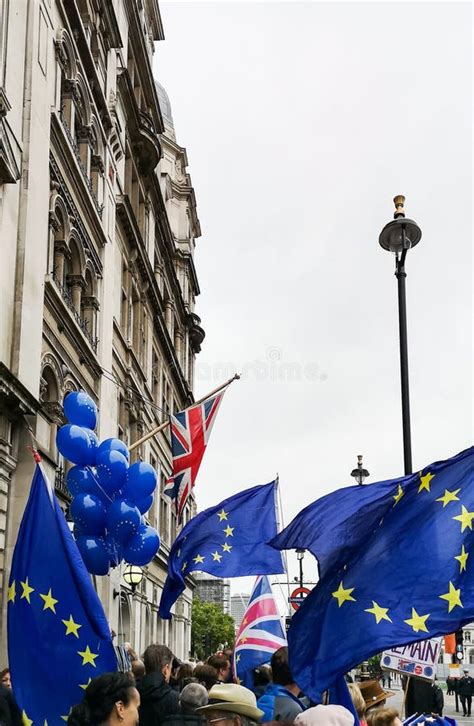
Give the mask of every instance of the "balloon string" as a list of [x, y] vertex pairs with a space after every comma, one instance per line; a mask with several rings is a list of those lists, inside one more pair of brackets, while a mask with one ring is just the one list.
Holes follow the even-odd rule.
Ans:
[[103, 488], [100, 484], [98, 480], [97, 480], [91, 467], [89, 466], [84, 467], [87, 468], [91, 475], [95, 483], [100, 490], [107, 498], [111, 502], [115, 501], [109, 495]]

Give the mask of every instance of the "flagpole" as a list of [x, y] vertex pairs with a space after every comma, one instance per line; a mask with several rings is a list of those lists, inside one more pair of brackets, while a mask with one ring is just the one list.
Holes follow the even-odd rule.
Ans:
[[[281, 493], [279, 482], [279, 476], [277, 473], [276, 479], [278, 498], [276, 504], [277, 524], [284, 530], [283, 511]], [[289, 601], [291, 593], [290, 588], [289, 572], [288, 563], [287, 551], [283, 550], [284, 563], [285, 565], [287, 579], [288, 599], [288, 614], [291, 615], [291, 605]]]
[[[128, 447], [129, 451], [131, 451], [163, 430], [170, 424], [169, 419], [163, 423], [150, 431]], [[239, 380], [241, 375], [236, 373], [233, 377], [210, 392], [191, 405], [198, 405], [228, 386], [235, 380]]]

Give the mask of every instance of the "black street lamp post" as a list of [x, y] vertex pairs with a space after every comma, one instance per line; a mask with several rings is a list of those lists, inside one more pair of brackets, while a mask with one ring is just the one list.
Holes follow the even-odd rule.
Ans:
[[304, 549], [296, 549], [297, 558], [299, 563], [299, 581], [300, 589], [304, 587], [303, 561], [305, 551]]
[[379, 242], [383, 249], [394, 253], [396, 262], [395, 273], [398, 283], [399, 332], [400, 350], [401, 385], [403, 433], [404, 460], [405, 474], [412, 474], [412, 468], [409, 389], [408, 360], [407, 325], [405, 277], [405, 262], [407, 251], [420, 241], [422, 233], [416, 222], [405, 217], [404, 208], [405, 196], [399, 195], [394, 198], [395, 209], [394, 220], [385, 225], [379, 237]]
[[357, 458], [358, 462], [356, 469], [355, 467], [351, 472], [351, 476], [354, 477], [358, 485], [363, 485], [366, 478], [370, 476], [369, 471], [363, 467], [363, 462], [362, 464], [363, 456], [359, 454]]

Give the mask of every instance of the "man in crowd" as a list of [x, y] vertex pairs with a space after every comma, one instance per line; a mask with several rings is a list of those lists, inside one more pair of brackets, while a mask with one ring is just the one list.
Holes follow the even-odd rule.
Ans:
[[216, 653], [208, 658], [207, 663], [209, 665], [216, 669], [218, 676], [217, 683], [224, 683], [228, 682], [231, 669], [230, 659], [223, 653]]
[[474, 680], [470, 677], [468, 668], [463, 668], [463, 677], [460, 678], [457, 685], [457, 691], [460, 698], [463, 711], [463, 716], [471, 716], [471, 711], [472, 697], [474, 690]]
[[173, 654], [167, 646], [154, 644], [146, 649], [143, 658], [146, 674], [137, 684], [141, 699], [141, 704], [139, 710], [140, 726], [158, 726], [169, 716], [180, 713], [179, 694], [169, 686], [173, 658]]
[[286, 646], [279, 649], [272, 655], [271, 662], [271, 667], [273, 679], [273, 683], [269, 683], [265, 690], [264, 694], [258, 699], [258, 706], [264, 713], [263, 722], [275, 720], [288, 721], [293, 721], [299, 713], [305, 710], [305, 707], [298, 697], [299, 693], [299, 688], [294, 681], [289, 668], [288, 659], [288, 649]]
[[201, 714], [206, 717], [208, 724], [212, 724], [218, 721], [223, 726], [225, 726], [225, 722], [233, 723], [236, 726], [255, 726], [260, 720], [263, 713], [257, 706], [255, 695], [248, 689], [238, 684], [216, 684], [209, 693], [209, 704], [196, 710], [196, 714]]

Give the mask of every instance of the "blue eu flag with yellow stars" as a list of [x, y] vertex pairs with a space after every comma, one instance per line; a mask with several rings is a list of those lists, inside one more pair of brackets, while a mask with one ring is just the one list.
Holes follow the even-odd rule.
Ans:
[[305, 694], [316, 700], [345, 673], [374, 654], [390, 648], [452, 632], [474, 620], [474, 447], [446, 461], [437, 462], [415, 474], [365, 487], [356, 486], [334, 492], [306, 508], [272, 543], [280, 549], [295, 545], [298, 527], [305, 532], [304, 542], [300, 536], [298, 547], [310, 549], [317, 556], [318, 542], [323, 552], [323, 565], [320, 580], [293, 618], [288, 634], [290, 666], [294, 679]]
[[116, 671], [117, 665], [109, 628], [104, 612], [63, 514], [40, 465], [37, 465], [14, 551], [8, 591], [8, 652], [14, 695], [22, 711], [25, 726], [63, 725], [72, 706], [82, 700], [85, 689], [91, 679], [103, 672]]
[[277, 534], [276, 509], [276, 495], [277, 481], [247, 489], [198, 514], [185, 526], [172, 545], [169, 560], [167, 577], [160, 602], [159, 613], [162, 618], [169, 619], [171, 615], [171, 608], [185, 588], [185, 576], [191, 572], [200, 571], [220, 577], [227, 578], [251, 575], [277, 574], [284, 572], [281, 554], [266, 543]]

